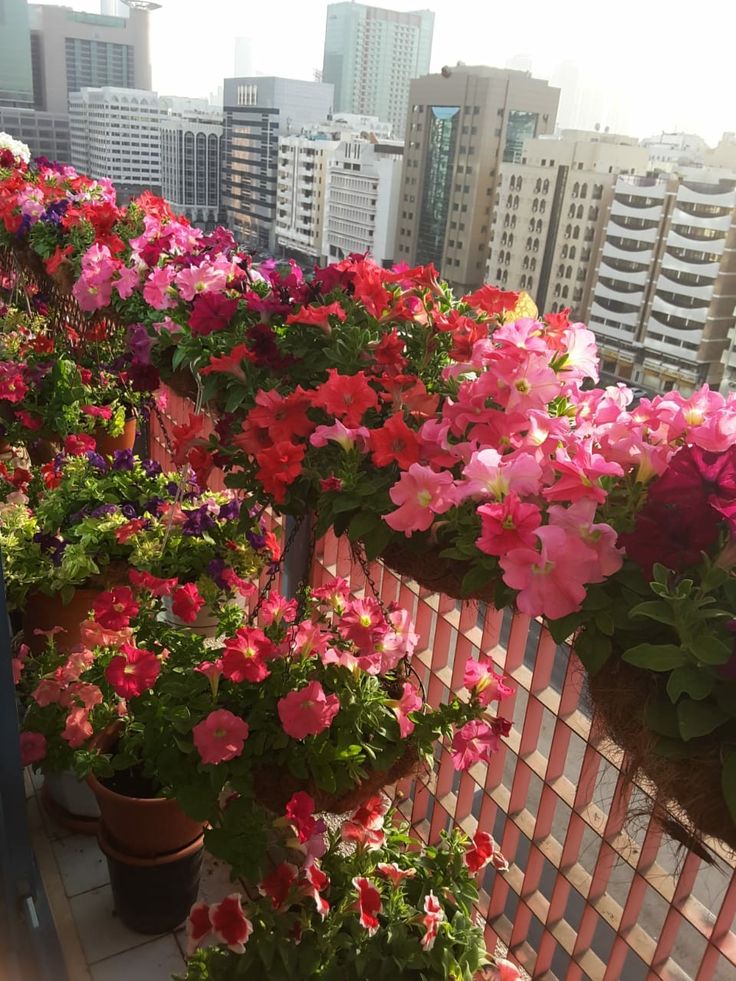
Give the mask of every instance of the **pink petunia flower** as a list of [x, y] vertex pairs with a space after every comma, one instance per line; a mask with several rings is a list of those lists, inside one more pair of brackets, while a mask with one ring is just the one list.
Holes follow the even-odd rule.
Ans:
[[512, 588], [519, 591], [516, 602], [519, 610], [531, 616], [543, 615], [553, 620], [567, 615], [578, 610], [586, 595], [585, 584], [598, 574], [597, 556], [577, 535], [571, 534], [562, 528], [549, 525], [538, 529], [535, 534], [540, 544], [540, 550], [525, 547], [512, 550], [500, 558], [504, 582]]
[[340, 703], [337, 694], [326, 695], [319, 681], [313, 681], [299, 691], [292, 691], [278, 702], [278, 714], [285, 732], [292, 738], [301, 740], [310, 735], [316, 735], [328, 728], [339, 711]]
[[410, 537], [413, 531], [425, 531], [432, 525], [435, 515], [444, 513], [456, 503], [457, 495], [456, 486], [451, 473], [445, 472], [437, 473], [429, 467], [418, 464], [412, 464], [408, 471], [402, 473], [398, 482], [391, 487], [389, 494], [394, 504], [398, 505], [397, 509], [383, 517], [386, 522], [394, 531], [403, 531], [406, 537]]
[[236, 758], [242, 753], [245, 742], [249, 734], [249, 727], [244, 720], [225, 709], [216, 709], [192, 729], [194, 744], [203, 763], [215, 765]]
[[502, 456], [495, 449], [489, 448], [474, 453], [463, 471], [464, 481], [458, 485], [458, 492], [462, 497], [479, 495], [488, 496], [501, 500], [512, 491], [521, 496], [530, 496], [538, 493], [541, 486], [542, 470], [539, 464], [532, 455], [525, 453], [510, 458]]
[[46, 737], [41, 733], [29, 731], [20, 732], [19, 743], [20, 741], [20, 749], [21, 765], [25, 767], [41, 761], [46, 756], [47, 748]]
[[542, 516], [539, 506], [533, 503], [522, 502], [515, 493], [510, 493], [503, 500], [484, 504], [476, 509], [481, 521], [481, 534], [475, 541], [477, 548], [487, 554], [501, 556], [515, 548], [524, 547], [533, 547], [536, 541], [535, 533], [541, 524]]
[[406, 738], [415, 730], [415, 724], [409, 717], [409, 713], [419, 711], [422, 707], [423, 701], [416, 687], [409, 682], [405, 682], [403, 685], [401, 698], [394, 704], [393, 708], [398, 720], [400, 735], [402, 739]]
[[61, 732], [61, 736], [73, 750], [79, 748], [93, 735], [93, 728], [89, 720], [89, 714], [87, 709], [83, 706], [79, 706], [74, 708], [68, 713], [64, 730]]
[[474, 720], [467, 723], [460, 729], [455, 732], [452, 742], [451, 751], [452, 762], [456, 770], [467, 770], [471, 766], [480, 761], [490, 761], [492, 754], [500, 749], [500, 742], [499, 737], [492, 727], [483, 721]]
[[516, 689], [504, 683], [502, 675], [497, 674], [493, 671], [491, 662], [484, 660], [478, 661], [471, 657], [465, 663], [463, 685], [477, 697], [481, 705], [486, 706], [492, 701], [504, 699], [514, 694]]

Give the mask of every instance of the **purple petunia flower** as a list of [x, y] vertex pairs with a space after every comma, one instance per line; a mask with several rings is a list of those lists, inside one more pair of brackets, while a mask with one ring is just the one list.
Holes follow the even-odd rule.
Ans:
[[134, 467], [134, 457], [132, 451], [127, 449], [114, 451], [113, 458], [112, 469], [119, 471], [131, 471]]
[[249, 543], [256, 551], [260, 551], [265, 547], [266, 541], [265, 536], [249, 531], [246, 534], [246, 538]]
[[225, 589], [229, 586], [222, 578], [222, 574], [227, 567], [225, 561], [220, 558], [214, 558], [207, 564], [207, 573], [213, 580], [219, 589]]
[[151, 459], [143, 459], [140, 464], [147, 477], [154, 478], [162, 473], [162, 467], [158, 462]]
[[149, 513], [157, 517], [161, 512], [163, 505], [166, 503], [162, 497], [152, 497], [150, 500], [144, 503], [141, 509], [142, 513]]
[[210, 513], [207, 507], [204, 506], [192, 511], [186, 512], [187, 518], [182, 527], [182, 534], [193, 537], [201, 535], [215, 527], [215, 520]]
[[122, 514], [127, 518], [131, 520], [137, 517], [137, 512], [135, 507], [130, 503], [124, 503], [120, 509]]
[[86, 455], [87, 459], [92, 467], [93, 467], [101, 473], [106, 473], [109, 469], [107, 460], [100, 454], [94, 451], [88, 451]]
[[236, 500], [232, 500], [221, 506], [219, 510], [218, 517], [220, 520], [229, 521], [234, 521], [238, 519], [240, 512], [240, 503]]
[[103, 504], [94, 509], [91, 513], [91, 517], [98, 518], [104, 517], [113, 514], [117, 512], [117, 506], [112, 504]]

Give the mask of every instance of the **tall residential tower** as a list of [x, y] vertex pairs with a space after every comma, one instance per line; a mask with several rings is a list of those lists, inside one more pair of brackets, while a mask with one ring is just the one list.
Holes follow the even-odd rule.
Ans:
[[483, 281], [489, 249], [491, 218], [502, 163], [520, 162], [525, 139], [553, 133], [560, 91], [524, 72], [481, 67], [460, 66], [415, 80], [410, 86], [410, 119], [406, 136], [395, 257], [398, 262], [431, 263], [460, 291], [476, 289]]
[[394, 137], [403, 137], [405, 131], [410, 81], [428, 73], [429, 69], [434, 21], [434, 14], [428, 10], [401, 12], [350, 2], [329, 4], [327, 14], [322, 81], [335, 85], [335, 111], [375, 116], [391, 122]]

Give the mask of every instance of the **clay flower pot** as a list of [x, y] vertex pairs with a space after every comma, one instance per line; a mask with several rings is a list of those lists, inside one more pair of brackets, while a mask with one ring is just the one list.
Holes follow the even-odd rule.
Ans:
[[98, 453], [108, 457], [112, 457], [113, 453], [120, 450], [133, 450], [137, 432], [137, 420], [132, 417], [126, 420], [123, 433], [116, 437], [110, 436], [101, 428], [96, 429], [93, 435], [96, 441], [96, 448]]
[[[180, 851], [200, 837], [203, 832], [203, 824], [188, 817], [175, 799], [147, 796], [133, 796], [119, 791], [123, 790], [135, 792], [136, 781], [121, 774], [104, 783], [90, 773], [87, 780], [97, 800], [101, 816], [100, 821], [110, 845], [129, 856], [140, 858], [152, 858]], [[139, 782], [138, 794], [147, 792], [144, 785]], [[113, 789], [112, 783], [119, 789]]]

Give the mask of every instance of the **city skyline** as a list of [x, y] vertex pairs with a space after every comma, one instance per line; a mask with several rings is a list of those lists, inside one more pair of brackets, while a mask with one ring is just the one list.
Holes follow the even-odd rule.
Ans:
[[[723, 132], [736, 130], [736, 111], [730, 98], [730, 46], [736, 24], [736, 10], [714, 0], [704, 0], [684, 31], [681, 21], [664, 15], [659, 7], [623, 0], [610, 10], [603, 33], [587, 2], [567, 0], [563, 10], [536, 0], [485, 11], [472, 0], [430, 0], [426, 3], [398, 0], [379, 5], [404, 11], [430, 8], [436, 15], [431, 71], [460, 62], [504, 67], [519, 64], [530, 67], [534, 75], [559, 85], [558, 77], [571, 78], [578, 91], [566, 93], [578, 117], [565, 120], [563, 100], [562, 124], [592, 127], [595, 122], [642, 138], [664, 131], [697, 132], [713, 147]], [[268, 22], [247, 16], [237, 0], [211, 0], [205, 11], [197, 0], [161, 0], [163, 6], [151, 16], [151, 48], [154, 89], [165, 95], [205, 96], [215, 91], [232, 70], [234, 37], [253, 37], [255, 72], [309, 80], [322, 64], [327, 0], [282, 0], [278, 21]], [[67, 0], [76, 9], [99, 12], [99, 0]]]

